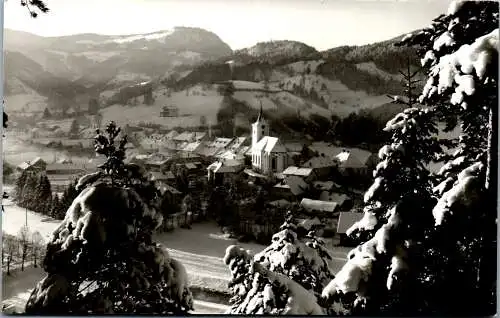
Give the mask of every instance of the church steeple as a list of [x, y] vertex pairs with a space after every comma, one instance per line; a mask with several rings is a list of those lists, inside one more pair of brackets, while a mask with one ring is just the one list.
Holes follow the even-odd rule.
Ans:
[[260, 103], [260, 109], [259, 114], [257, 119], [252, 125], [252, 146], [254, 146], [262, 137], [270, 135], [269, 134], [269, 126], [263, 115], [262, 100]]
[[263, 114], [262, 101], [260, 101], [260, 109], [258, 117], [256, 122], [259, 122], [263, 120], [264, 118], [263, 119]]

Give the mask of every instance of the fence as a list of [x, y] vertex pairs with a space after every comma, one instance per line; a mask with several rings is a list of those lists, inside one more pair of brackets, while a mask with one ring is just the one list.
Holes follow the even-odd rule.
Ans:
[[265, 224], [257, 224], [253, 221], [241, 221], [239, 227], [240, 233], [249, 234], [251, 234], [256, 237], [260, 235], [262, 235], [266, 237], [271, 236], [275, 233], [276, 233], [279, 227], [274, 224], [267, 223]]
[[198, 213], [192, 213], [189, 217], [186, 213], [182, 212], [177, 213], [165, 216], [163, 222], [162, 231], [170, 231], [180, 227], [188, 225], [194, 222], [199, 222], [207, 219], [206, 218], [207, 214], [205, 209], [201, 209]]

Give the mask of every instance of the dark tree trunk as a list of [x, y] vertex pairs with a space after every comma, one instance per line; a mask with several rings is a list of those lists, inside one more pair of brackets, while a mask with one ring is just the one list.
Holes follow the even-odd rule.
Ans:
[[486, 189], [487, 201], [484, 218], [484, 222], [483, 235], [481, 239], [481, 256], [479, 261], [478, 276], [479, 290], [482, 295], [481, 298], [484, 302], [484, 309], [486, 315], [494, 314], [496, 306], [496, 297], [495, 293], [496, 287], [497, 249], [497, 205], [498, 173], [498, 111], [495, 103], [494, 107], [490, 107], [488, 129], [488, 146], [486, 180], [485, 185]]
[[8, 256], [7, 265], [7, 275], [10, 275], [10, 266], [12, 258], [12, 256], [10, 255]]

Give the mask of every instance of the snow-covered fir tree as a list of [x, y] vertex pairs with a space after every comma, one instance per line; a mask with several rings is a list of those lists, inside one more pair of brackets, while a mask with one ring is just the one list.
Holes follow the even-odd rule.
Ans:
[[[415, 35], [409, 35], [403, 39], [403, 44], [419, 45], [422, 52], [422, 65], [429, 67], [428, 80], [418, 101], [430, 107], [426, 112], [435, 116], [421, 116], [425, 110], [410, 110], [396, 116], [387, 126], [393, 133], [392, 144], [382, 148], [379, 154], [382, 160], [375, 172], [375, 182], [365, 195], [366, 206], [364, 218], [349, 230], [353, 233], [360, 233], [365, 242], [348, 254], [348, 262], [325, 289], [322, 296], [334, 302], [344, 295], [354, 294], [352, 305], [356, 314], [467, 315], [489, 315], [495, 313], [496, 263], [496, 169], [497, 140], [498, 18], [498, 3], [491, 1], [453, 1], [447, 14], [436, 18], [432, 25]], [[403, 138], [411, 137], [415, 131], [408, 126], [417, 127], [418, 134], [435, 133], [434, 128], [422, 131], [422, 126], [433, 127], [437, 119], [446, 122], [450, 130], [454, 123], [460, 123], [461, 132], [458, 149], [453, 153], [446, 153], [444, 148], [434, 146], [435, 141], [428, 137], [424, 143], [412, 143], [398, 150], [401, 145], [394, 141], [398, 134]], [[426, 172], [425, 165], [432, 158], [446, 160], [445, 165], [435, 176]], [[406, 152], [413, 152], [414, 159], [402, 160]]]
[[26, 314], [73, 314], [77, 315], [100, 314], [186, 314], [193, 306], [192, 296], [188, 287], [186, 271], [182, 264], [170, 257], [165, 248], [152, 241], [152, 232], [162, 224], [162, 215], [155, 205], [157, 192], [152, 184], [147, 182], [136, 166], [123, 164], [120, 159], [124, 150], [124, 142], [120, 140], [118, 148], [114, 142], [120, 130], [112, 123], [107, 127], [106, 136], [100, 133], [96, 137], [96, 151], [106, 155], [108, 160], [102, 167], [103, 171], [85, 176], [80, 179], [77, 187], [81, 192], [68, 209], [61, 225], [57, 228], [48, 244], [43, 266], [47, 274], [35, 287], [26, 305]]
[[231, 246], [226, 250], [225, 263], [230, 267], [232, 274], [232, 279], [230, 286], [234, 296], [231, 300], [232, 306], [228, 313], [233, 314], [325, 314], [326, 310], [320, 306], [318, 302], [321, 291], [334, 276], [328, 264], [332, 259], [323, 242], [317, 238], [312, 232], [307, 233], [305, 229], [297, 226], [290, 214], [285, 222], [281, 227], [280, 231], [273, 236], [271, 244], [265, 249], [254, 256], [237, 246]]

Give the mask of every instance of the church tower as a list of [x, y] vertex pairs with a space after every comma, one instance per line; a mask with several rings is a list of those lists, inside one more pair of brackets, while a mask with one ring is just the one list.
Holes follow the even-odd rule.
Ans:
[[263, 115], [262, 105], [262, 101], [260, 104], [260, 111], [257, 120], [252, 125], [252, 147], [257, 143], [265, 136], [269, 136], [269, 125], [267, 121], [265, 119]]

